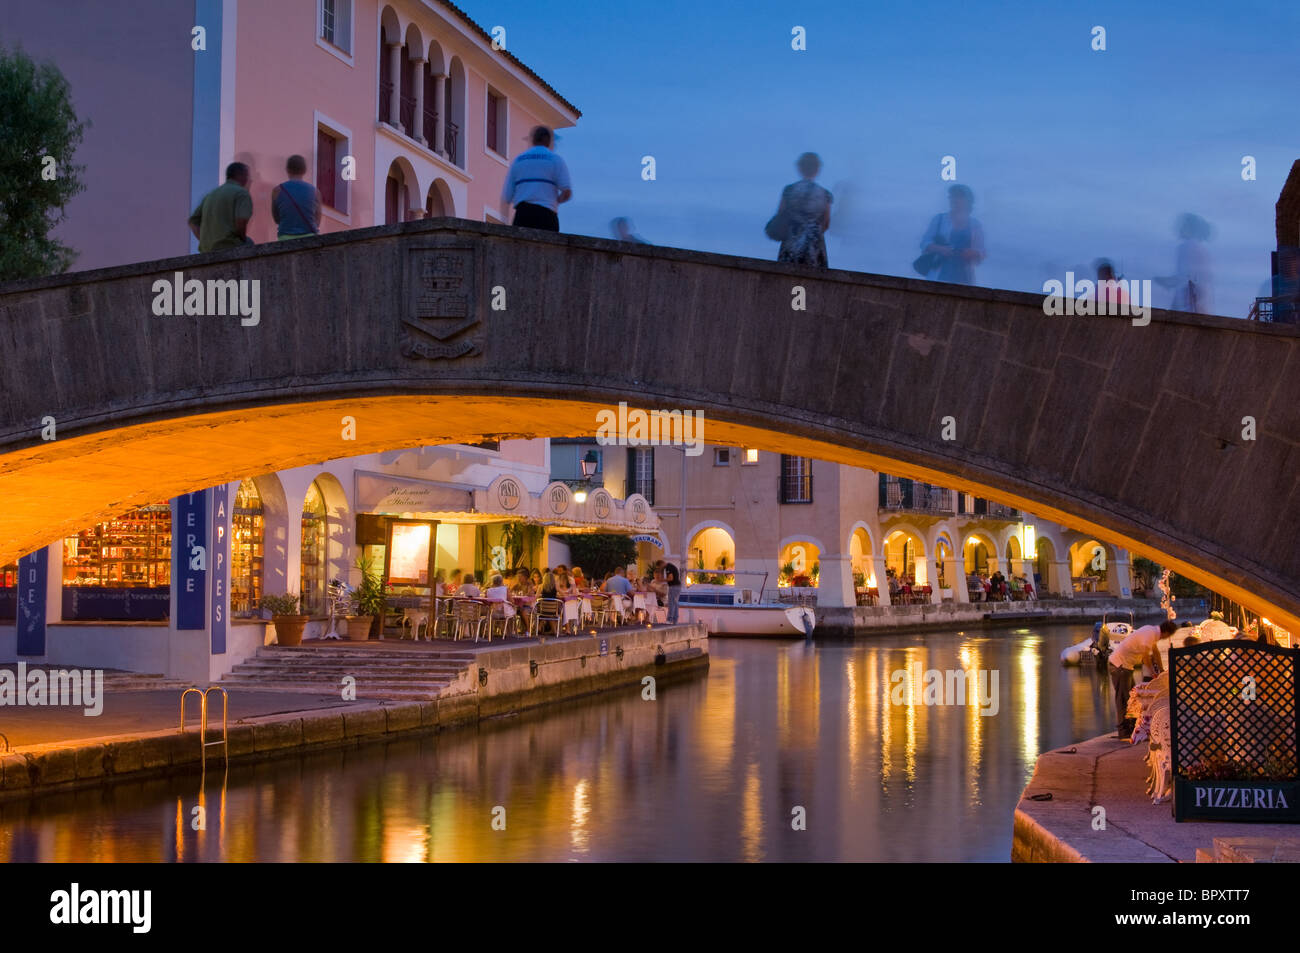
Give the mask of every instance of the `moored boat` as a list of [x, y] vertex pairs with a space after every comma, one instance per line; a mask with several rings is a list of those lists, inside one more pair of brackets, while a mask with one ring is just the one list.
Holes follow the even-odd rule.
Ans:
[[[734, 585], [698, 584], [684, 588], [680, 597], [678, 618], [680, 622], [700, 622], [706, 624], [711, 635], [797, 638], [811, 636], [816, 624], [815, 612], [811, 606], [793, 605], [762, 600], [767, 573], [746, 573], [742, 571], [738, 574], [763, 576], [763, 582], [757, 590]], [[733, 571], [727, 574], [734, 577], [737, 573]]]
[[1095, 662], [1100, 668], [1107, 661], [1113, 644], [1128, 636], [1133, 631], [1134, 623], [1133, 614], [1127, 611], [1125, 620], [1111, 619], [1110, 614], [1104, 615], [1102, 620], [1095, 623], [1093, 633], [1090, 637], [1061, 651], [1061, 664], [1069, 666]]

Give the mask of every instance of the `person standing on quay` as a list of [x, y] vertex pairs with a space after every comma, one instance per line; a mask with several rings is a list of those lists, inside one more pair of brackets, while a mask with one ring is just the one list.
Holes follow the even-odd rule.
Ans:
[[975, 281], [974, 268], [985, 259], [984, 233], [981, 224], [971, 214], [974, 199], [972, 189], [960, 184], [949, 187], [950, 212], [937, 214], [931, 221], [920, 243], [924, 256], [931, 256], [931, 266], [925, 275], [931, 279], [956, 284], [973, 285]]
[[188, 220], [191, 231], [198, 240], [198, 251], [206, 252], [239, 247], [252, 242], [245, 233], [253, 212], [252, 198], [247, 188], [250, 180], [250, 170], [244, 163], [234, 162], [227, 167], [225, 183], [206, 194]]
[[558, 205], [568, 201], [572, 196], [571, 182], [565, 161], [552, 151], [553, 134], [546, 126], [536, 126], [531, 133], [532, 147], [517, 156], [512, 163], [503, 185], [502, 202], [515, 207], [514, 226], [540, 229], [559, 232]]
[[784, 234], [778, 253], [778, 261], [824, 268], [829, 268], [824, 235], [830, 224], [830, 208], [833, 198], [831, 192], [814, 182], [823, 165], [818, 155], [808, 151], [799, 157], [795, 165], [802, 179], [785, 187], [782, 193], [776, 218], [782, 222]]
[[1127, 718], [1128, 699], [1134, 683], [1133, 673], [1135, 668], [1149, 662], [1157, 674], [1161, 669], [1158, 641], [1171, 637], [1178, 629], [1177, 624], [1167, 619], [1158, 626], [1150, 625], [1140, 627], [1114, 646], [1109, 657], [1109, 673], [1114, 688], [1118, 735], [1121, 740], [1128, 739], [1132, 734], [1135, 720]]
[[303, 179], [308, 166], [303, 156], [295, 154], [290, 156], [286, 164], [286, 169], [289, 179], [275, 187], [271, 194], [272, 215], [278, 226], [277, 237], [280, 241], [319, 233], [321, 214], [320, 194], [316, 187]]
[[678, 620], [678, 609], [682, 585], [679, 568], [673, 564], [659, 559], [656, 563], [656, 568], [662, 570], [664, 582], [667, 588], [667, 623], [676, 624]]

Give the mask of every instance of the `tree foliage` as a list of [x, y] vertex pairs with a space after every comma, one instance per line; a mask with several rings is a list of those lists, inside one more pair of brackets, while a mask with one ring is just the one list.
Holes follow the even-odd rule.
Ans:
[[0, 48], [0, 281], [65, 272], [75, 259], [76, 252], [49, 234], [65, 217], [65, 205], [85, 188], [80, 176], [85, 166], [74, 165], [73, 158], [87, 124], [76, 117], [67, 80], [53, 63], [36, 63], [20, 49], [10, 51]]
[[636, 561], [636, 544], [624, 535], [595, 533], [591, 534], [574, 534], [557, 537], [568, 543], [572, 564], [582, 568], [587, 578], [598, 581], [608, 572]]
[[[1147, 589], [1148, 595], [1159, 595], [1157, 585], [1164, 567], [1145, 557], [1134, 556], [1132, 562], [1137, 588]], [[1209, 590], [1194, 581], [1176, 573], [1170, 573], [1170, 591], [1175, 597], [1184, 599], [1203, 598], [1208, 596]]]

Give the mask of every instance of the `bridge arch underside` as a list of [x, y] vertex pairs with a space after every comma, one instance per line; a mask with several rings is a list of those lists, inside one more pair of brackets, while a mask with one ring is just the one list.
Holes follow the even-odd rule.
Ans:
[[[602, 401], [572, 399], [559, 384], [448, 382], [441, 389], [422, 384], [420, 393], [369, 392], [343, 393], [334, 385], [314, 398], [137, 422], [50, 441], [11, 451], [0, 458], [0, 565], [128, 508], [241, 478], [337, 458], [423, 445], [476, 443], [484, 440], [595, 435], [600, 414], [629, 396], [611, 393]], [[1192, 527], [1172, 527], [1116, 501], [1065, 487], [1048, 477], [1039, 482], [1008, 471], [1006, 466], [953, 451], [949, 456], [917, 448], [898, 435], [858, 433], [810, 423], [805, 412], [772, 409], [759, 413], [695, 401], [685, 404], [664, 398], [658, 407], [689, 406], [705, 413], [704, 439], [709, 443], [800, 455], [867, 468], [954, 488], [1026, 510], [1039, 520], [1060, 523], [1146, 556], [1237, 601], [1293, 631], [1300, 631], [1300, 572], [1292, 541], [1290, 564], [1262, 564], [1253, 552], [1232, 551], [1198, 536]], [[355, 439], [344, 439], [346, 416], [355, 419]], [[1170, 492], [1195, 492], [1196, 487], [1173, 487]]]

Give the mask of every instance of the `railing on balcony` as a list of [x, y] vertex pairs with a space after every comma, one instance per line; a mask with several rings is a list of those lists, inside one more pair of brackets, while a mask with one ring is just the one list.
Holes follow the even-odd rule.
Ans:
[[459, 154], [458, 150], [459, 128], [456, 124], [448, 120], [446, 123], [444, 143], [448, 159], [459, 166]]
[[1015, 508], [996, 503], [964, 493], [959, 493], [957, 511], [959, 515], [982, 517], [997, 520], [1018, 521], [1022, 518], [1020, 512]]
[[424, 140], [429, 144], [431, 149], [434, 148], [437, 124], [437, 111], [428, 105], [429, 98], [426, 94], [425, 107], [423, 110], [422, 131]]
[[1283, 295], [1285, 296], [1256, 298], [1248, 315], [1249, 319], [1263, 322], [1284, 323], [1295, 323], [1300, 322], [1300, 295]]
[[400, 100], [400, 127], [407, 135], [413, 137], [414, 133], [415, 101], [414, 96], [401, 95]]
[[895, 477], [882, 475], [880, 491], [880, 509], [938, 515], [953, 515], [955, 511], [955, 495], [953, 490]]
[[379, 87], [379, 121], [392, 124], [391, 107], [391, 95], [393, 88], [392, 80], [381, 80]]

